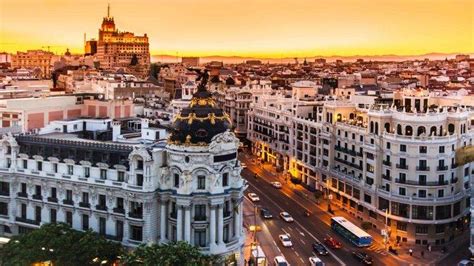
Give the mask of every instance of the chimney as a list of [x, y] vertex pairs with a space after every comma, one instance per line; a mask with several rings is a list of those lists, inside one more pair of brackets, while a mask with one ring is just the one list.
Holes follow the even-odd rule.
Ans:
[[118, 138], [121, 134], [121, 125], [120, 121], [112, 121], [112, 141], [116, 142]]

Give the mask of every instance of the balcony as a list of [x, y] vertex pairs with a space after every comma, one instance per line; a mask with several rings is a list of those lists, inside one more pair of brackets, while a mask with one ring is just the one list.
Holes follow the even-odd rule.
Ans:
[[194, 221], [203, 222], [201, 221], [206, 221], [207, 219], [208, 218], [204, 215], [197, 215], [199, 216], [194, 216]]
[[428, 181], [430, 182], [425, 181], [421, 181], [407, 180], [396, 178], [395, 181], [397, 183], [410, 185], [423, 186], [441, 186], [448, 185], [448, 181], [447, 180], [433, 181]]
[[140, 219], [144, 218], [143, 217], [142, 213], [129, 212], [128, 215], [130, 218]]
[[452, 178], [451, 179], [451, 183], [453, 184], [458, 182], [458, 178], [456, 177]]
[[59, 200], [55, 197], [48, 197], [47, 200], [48, 202], [52, 202], [57, 203], [58, 201]]
[[30, 224], [35, 225], [40, 225], [40, 221], [38, 221], [30, 219], [20, 217], [16, 217], [16, 221], [18, 222]]
[[10, 196], [10, 195], [9, 191], [0, 191], [0, 196]]
[[451, 164], [451, 169], [454, 169], [458, 167], [458, 165], [456, 164]]
[[123, 208], [115, 207], [117, 208], [113, 208], [113, 211], [114, 213], [125, 214], [125, 210]]
[[416, 171], [430, 171], [430, 167], [428, 166], [417, 166], [416, 169]]
[[105, 211], [107, 211], [107, 206], [98, 204], [97, 206], [96, 204], [96, 210]]
[[392, 165], [390, 161], [383, 160], [383, 165], [390, 166]]
[[444, 171], [448, 170], [448, 166], [446, 165], [444, 166], [437, 166], [437, 171]]
[[28, 194], [25, 192], [19, 192], [18, 191], [17, 196], [23, 198], [28, 198]]
[[35, 194], [31, 197], [35, 200], [42, 200], [42, 196], [40, 195]]
[[386, 180], [391, 181], [392, 176], [391, 178], [391, 176], [382, 174], [382, 178]]
[[90, 203], [83, 202], [79, 202], [79, 207], [86, 208], [90, 208]]
[[404, 164], [396, 164], [396, 167], [399, 169], [403, 169], [408, 170], [408, 165]]
[[175, 219], [177, 219], [177, 212], [175, 211], [170, 213], [170, 218]]
[[63, 199], [63, 204], [65, 205], [69, 205], [73, 206], [74, 205], [74, 201], [69, 199], [65, 199], [64, 201]]

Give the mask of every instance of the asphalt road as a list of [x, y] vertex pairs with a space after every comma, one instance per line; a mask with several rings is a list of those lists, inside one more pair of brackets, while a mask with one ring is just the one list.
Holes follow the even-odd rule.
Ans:
[[[341, 237], [332, 231], [329, 225], [330, 217], [328, 213], [321, 209], [314, 202], [309, 200], [303, 195], [295, 193], [292, 189], [291, 184], [287, 184], [270, 170], [265, 170], [262, 166], [253, 164], [249, 156], [244, 154], [240, 159], [249, 166], [242, 172], [242, 176], [248, 181], [249, 187], [246, 193], [255, 192], [261, 199], [257, 204], [270, 210], [274, 217], [272, 220], [265, 220], [265, 223], [283, 254], [287, 259], [291, 265], [309, 265], [308, 257], [313, 256], [311, 245], [316, 239], [322, 242], [324, 238], [329, 235], [343, 243], [343, 248], [336, 250], [328, 249], [331, 255], [325, 256], [318, 256], [328, 265], [363, 265], [352, 256], [352, 252], [358, 250], [368, 253], [374, 260], [374, 265], [403, 265], [405, 264], [383, 251], [357, 248]], [[278, 234], [289, 233], [294, 246], [290, 248], [283, 247], [279, 241]], [[291, 214], [295, 221], [294, 223], [287, 223], [278, 216], [281, 211], [286, 211]], [[270, 181], [280, 181], [283, 185], [283, 189], [277, 189], [271, 186]], [[304, 216], [304, 209], [308, 209], [312, 213], [310, 217]], [[254, 179], [254, 173], [256, 173], [261, 177]]]

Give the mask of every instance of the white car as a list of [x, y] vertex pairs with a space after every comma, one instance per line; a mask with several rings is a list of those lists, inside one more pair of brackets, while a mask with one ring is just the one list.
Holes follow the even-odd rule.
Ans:
[[283, 234], [279, 235], [279, 237], [280, 241], [284, 247], [291, 247], [293, 246], [289, 235], [287, 234]]
[[283, 256], [276, 256], [274, 259], [274, 265], [277, 266], [290, 266], [290, 265], [287, 261]]
[[294, 220], [292, 216], [288, 213], [286, 212], [282, 212], [281, 211], [280, 216], [285, 222], [293, 222]]
[[248, 193], [248, 195], [249, 199], [253, 202], [257, 202], [261, 200], [260, 199], [257, 194], [253, 193]]
[[274, 187], [280, 189], [278, 188], [282, 188], [282, 184], [280, 182], [276, 181], [272, 182], [271, 181], [271, 185]]
[[309, 260], [311, 266], [322, 266], [326, 265], [322, 262], [322, 260], [316, 256], [312, 256], [314, 257], [310, 257]]
[[241, 163], [241, 167], [242, 169], [246, 169], [247, 167], [246, 163]]

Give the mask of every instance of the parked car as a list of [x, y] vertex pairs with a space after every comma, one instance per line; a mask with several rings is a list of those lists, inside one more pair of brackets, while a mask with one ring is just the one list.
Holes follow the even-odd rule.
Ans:
[[458, 266], [472, 266], [474, 265], [473, 261], [472, 261], [465, 259], [463, 260], [461, 260], [458, 264]]
[[280, 182], [276, 181], [272, 182], [271, 181], [271, 185], [276, 188], [278, 189], [282, 188], [282, 184]]
[[309, 258], [310, 265], [313, 266], [322, 266], [326, 265], [322, 262], [322, 260], [316, 256], [313, 256]]
[[253, 193], [248, 193], [248, 195], [249, 199], [253, 202], [257, 202], [261, 200], [260, 199], [257, 194]]
[[293, 222], [294, 220], [293, 218], [289, 213], [285, 212], [280, 212], [280, 217], [286, 222]]
[[318, 241], [312, 244], [312, 248], [315, 254], [320, 255], [328, 255], [328, 252], [326, 248], [323, 244]]
[[277, 266], [290, 266], [290, 265], [286, 259], [282, 256], [276, 256], [274, 259], [274, 265]]
[[289, 235], [287, 234], [282, 234], [280, 236], [279, 234], [279, 238], [281, 243], [284, 247], [292, 247], [293, 245]]
[[363, 263], [367, 265], [371, 265], [373, 260], [372, 259], [368, 254], [362, 252], [354, 251], [356, 252], [352, 252], [353, 256], [357, 259]]
[[336, 249], [342, 248], [342, 244], [338, 241], [332, 237], [326, 237], [328, 238], [324, 238], [324, 243], [331, 248]]
[[260, 214], [262, 218], [267, 219], [272, 219], [273, 217], [271, 213], [268, 209], [262, 208], [260, 210]]

